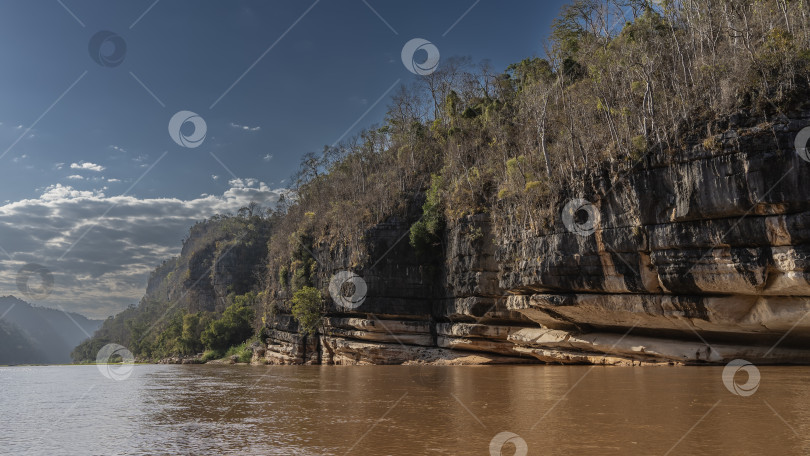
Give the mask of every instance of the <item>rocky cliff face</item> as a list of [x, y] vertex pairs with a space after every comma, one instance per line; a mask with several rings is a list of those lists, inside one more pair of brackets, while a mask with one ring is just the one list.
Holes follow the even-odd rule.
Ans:
[[[302, 336], [290, 316], [281, 315], [271, 322], [268, 346], [256, 352], [255, 362], [360, 364], [537, 362], [626, 364], [689, 363], [719, 363], [740, 357], [753, 362], [810, 362], [810, 317], [810, 243], [810, 166], [793, 147], [797, 132], [810, 123], [810, 112], [761, 123], [735, 115], [721, 127], [723, 133], [693, 139], [691, 147], [669, 153], [652, 151], [636, 164], [620, 173], [605, 166], [586, 174], [583, 194], [556, 196], [556, 217], [548, 230], [537, 232], [508, 226], [496, 235], [488, 215], [467, 217], [446, 230], [443, 271], [429, 275], [406, 241], [409, 224], [395, 220], [367, 232], [370, 261], [356, 272], [368, 286], [361, 305], [340, 306], [332, 302], [319, 335]], [[338, 261], [322, 262], [319, 276], [323, 290], [333, 274], [346, 267]]]
[[[270, 337], [266, 348], [257, 350], [254, 362], [280, 363], [375, 364], [397, 364], [422, 362], [464, 364], [533, 362], [533, 358], [512, 350], [512, 344], [505, 339], [513, 327], [540, 327], [520, 313], [507, 310], [504, 291], [498, 287], [498, 272], [490, 220], [485, 216], [480, 215], [467, 218], [446, 233], [446, 267], [437, 273], [420, 265], [420, 260], [408, 243], [407, 237], [410, 224], [400, 219], [376, 226], [367, 233], [370, 259], [364, 269], [356, 271], [367, 287], [360, 304], [342, 305], [341, 300], [329, 299], [329, 310], [319, 334], [307, 336], [299, 333], [297, 323], [289, 315], [278, 315], [270, 324]], [[328, 284], [334, 272], [344, 271], [344, 265], [338, 260], [322, 262], [321, 283]]]

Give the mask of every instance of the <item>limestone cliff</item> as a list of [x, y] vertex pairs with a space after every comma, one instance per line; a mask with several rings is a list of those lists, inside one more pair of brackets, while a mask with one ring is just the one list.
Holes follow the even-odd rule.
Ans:
[[[757, 363], [809, 363], [810, 313], [810, 216], [810, 167], [793, 146], [797, 133], [810, 123], [810, 111], [764, 120], [737, 115], [711, 128], [723, 133], [696, 136], [683, 150], [645, 154], [639, 162], [621, 168], [607, 163], [584, 174], [584, 193], [554, 195], [553, 218], [546, 229], [535, 232], [507, 225], [496, 234], [488, 214], [470, 215], [445, 229], [442, 269], [438, 272], [424, 267], [406, 239], [410, 223], [395, 218], [366, 232], [368, 260], [354, 271], [368, 287], [359, 306], [336, 304], [332, 298], [319, 334], [305, 336], [290, 315], [279, 314], [269, 321], [267, 345], [256, 349], [253, 362], [362, 364], [535, 362], [627, 364], [688, 363], [722, 363], [739, 357]], [[335, 258], [325, 249], [313, 252], [320, 259], [316, 280], [326, 296], [332, 275], [348, 268], [348, 254]], [[572, 201], [578, 201], [574, 213], [566, 214]]]
[[[152, 272], [141, 302], [104, 321], [93, 337], [76, 347], [71, 355], [76, 362], [93, 361], [102, 347], [110, 342], [126, 346], [140, 361], [151, 361], [173, 358], [184, 359], [196, 358], [204, 348], [199, 340], [201, 333], [213, 319], [219, 318], [235, 296], [247, 293], [255, 287], [257, 273], [262, 272], [267, 255], [266, 243], [273, 222], [268, 218], [248, 211], [236, 216], [216, 216], [192, 226], [179, 256], [165, 261]], [[187, 315], [194, 318], [183, 320]]]

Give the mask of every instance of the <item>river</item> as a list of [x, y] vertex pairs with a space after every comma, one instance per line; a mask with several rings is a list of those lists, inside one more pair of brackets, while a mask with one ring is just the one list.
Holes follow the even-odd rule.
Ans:
[[[439, 454], [446, 455], [626, 455], [809, 454], [810, 448], [810, 367], [761, 367], [758, 389], [749, 395], [735, 394], [723, 384], [722, 367], [665, 367], [637, 368], [570, 366], [352, 366], [173, 366], [137, 365], [118, 381], [107, 377], [95, 366], [0, 367], [0, 453], [18, 455], [403, 455]], [[738, 374], [737, 384], [747, 383], [745, 374]]]

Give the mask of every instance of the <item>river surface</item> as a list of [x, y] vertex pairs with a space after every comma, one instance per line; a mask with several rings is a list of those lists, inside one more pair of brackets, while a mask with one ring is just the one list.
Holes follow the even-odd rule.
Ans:
[[[723, 384], [722, 367], [679, 367], [643, 368], [547, 366], [448, 367], [386, 366], [166, 366], [138, 365], [124, 381], [106, 378], [96, 366], [0, 367], [0, 455], [412, 455], [431, 454], [454, 455], [626, 455], [810, 454], [810, 367], [761, 367], [759, 388], [750, 396], [735, 395]], [[747, 382], [744, 372], [735, 379], [739, 385]]]

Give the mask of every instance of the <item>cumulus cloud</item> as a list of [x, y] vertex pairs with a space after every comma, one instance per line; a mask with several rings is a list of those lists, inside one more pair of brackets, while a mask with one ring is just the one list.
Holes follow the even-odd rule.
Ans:
[[39, 197], [0, 204], [0, 245], [10, 256], [0, 256], [0, 295], [20, 294], [16, 287], [16, 272], [27, 263], [41, 264], [52, 271], [55, 281], [52, 295], [35, 304], [53, 307], [62, 306], [65, 310], [79, 312], [94, 318], [105, 318], [138, 301], [143, 294], [150, 272], [164, 260], [179, 253], [182, 239], [190, 225], [218, 213], [232, 213], [252, 201], [272, 207], [287, 190], [270, 188], [264, 183], [255, 179], [232, 179], [229, 187], [222, 195], [204, 195], [195, 199], [161, 198], [140, 198], [120, 195], [108, 196], [102, 190], [78, 190], [68, 185], [55, 184], [44, 189]]
[[83, 176], [79, 175], [71, 175], [67, 176], [67, 179], [78, 180], [83, 180], [84, 178]]
[[233, 128], [239, 129], [245, 131], [252, 131], [250, 132], [257, 131], [258, 131], [262, 128], [259, 126], [252, 127], [244, 125], [240, 125], [232, 122], [230, 125]]
[[87, 170], [99, 172], [103, 171], [106, 169], [104, 166], [96, 164], [89, 162], [82, 162], [80, 163], [72, 163], [70, 166], [71, 169]]
[[274, 158], [272, 154], [268, 154], [263, 157], [264, 162], [265, 161], [268, 162], [272, 160]]

